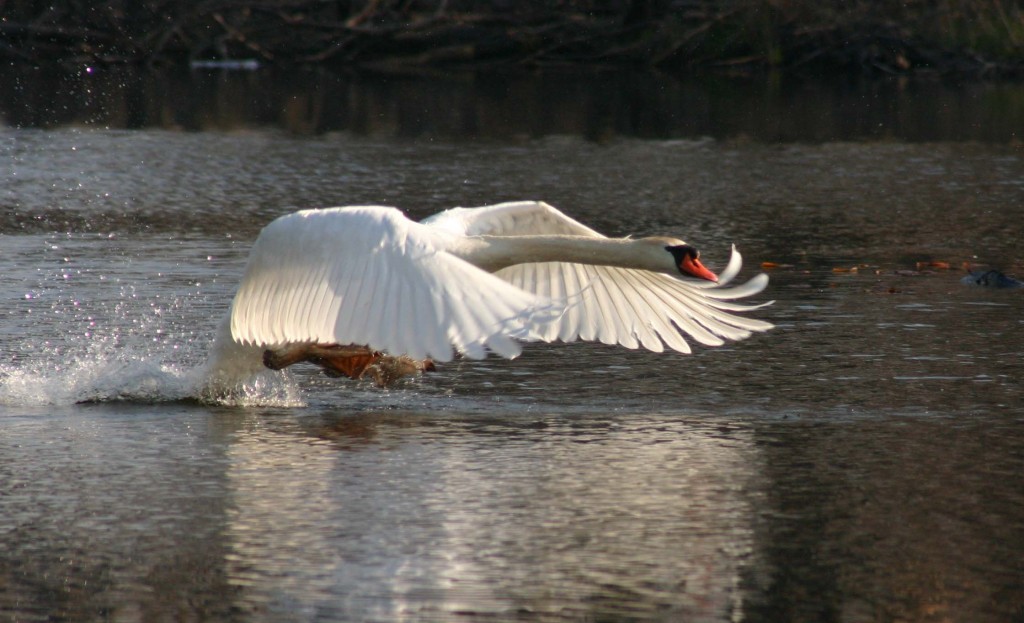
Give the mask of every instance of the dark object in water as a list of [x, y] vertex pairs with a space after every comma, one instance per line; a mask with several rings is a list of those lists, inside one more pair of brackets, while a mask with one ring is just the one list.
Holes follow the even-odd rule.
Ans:
[[213, 59], [209, 60], [192, 60], [189, 66], [193, 69], [215, 69], [229, 71], [254, 71], [259, 69], [261, 65], [259, 61], [255, 59]]
[[975, 285], [998, 288], [1017, 288], [1024, 287], [1024, 282], [1007, 276], [998, 270], [981, 270], [971, 272], [961, 280], [962, 284]]

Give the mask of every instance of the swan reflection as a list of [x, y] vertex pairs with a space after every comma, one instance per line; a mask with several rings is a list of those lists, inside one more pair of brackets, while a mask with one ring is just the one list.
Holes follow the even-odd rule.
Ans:
[[744, 433], [668, 419], [658, 422], [596, 419], [521, 422], [477, 417], [456, 417], [440, 421], [427, 416], [394, 413], [358, 416], [325, 414], [311, 423], [277, 427], [255, 420], [231, 448], [228, 576], [240, 589], [237, 608], [353, 619], [421, 620], [425, 616], [532, 614], [542, 619], [570, 616], [652, 616], [674, 611], [682, 616], [719, 619], [743, 613], [740, 579], [754, 558], [749, 494], [759, 457]]

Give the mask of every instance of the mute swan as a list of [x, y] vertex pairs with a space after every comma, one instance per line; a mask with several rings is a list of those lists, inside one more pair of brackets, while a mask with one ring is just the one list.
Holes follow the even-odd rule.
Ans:
[[732, 314], [768, 305], [742, 305], [732, 301], [761, 292], [769, 281], [764, 273], [739, 286], [723, 288], [739, 271], [742, 259], [736, 249], [720, 279], [702, 265], [697, 250], [678, 239], [661, 237], [613, 239], [605, 237], [545, 203], [528, 201], [473, 208], [453, 208], [416, 223], [392, 207], [371, 206], [305, 210], [277, 218], [263, 229], [252, 248], [245, 272], [229, 313], [221, 325], [207, 369], [208, 376], [232, 384], [266, 367], [279, 369], [304, 360], [319, 365], [330, 375], [358, 378], [368, 372], [381, 384], [452, 359], [454, 353], [483, 359], [489, 351], [511, 359], [521, 352], [520, 341], [586, 340], [662, 352], [665, 346], [682, 353], [691, 352], [683, 334], [704, 345], [718, 345], [772, 328], [771, 323]]

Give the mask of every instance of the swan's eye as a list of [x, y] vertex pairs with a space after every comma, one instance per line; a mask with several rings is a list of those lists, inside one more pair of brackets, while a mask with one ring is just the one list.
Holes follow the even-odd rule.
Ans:
[[682, 245], [666, 246], [665, 249], [674, 257], [677, 264], [681, 264], [684, 259], [694, 260], [700, 258], [700, 251], [688, 244], [684, 244]]
[[717, 281], [717, 276], [702, 265], [699, 260], [700, 254], [699, 250], [689, 245], [680, 245], [665, 247], [673, 256], [678, 270], [684, 275], [712, 281]]

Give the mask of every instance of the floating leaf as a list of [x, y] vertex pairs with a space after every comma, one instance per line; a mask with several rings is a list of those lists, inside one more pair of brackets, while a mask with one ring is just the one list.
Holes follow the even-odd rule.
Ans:
[[920, 261], [915, 264], [918, 270], [924, 268], [949, 269], [950, 267], [949, 262], [941, 261]]

